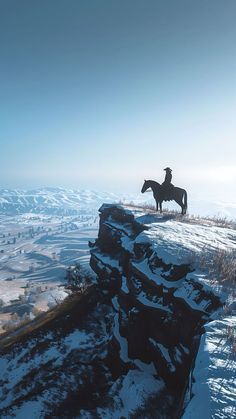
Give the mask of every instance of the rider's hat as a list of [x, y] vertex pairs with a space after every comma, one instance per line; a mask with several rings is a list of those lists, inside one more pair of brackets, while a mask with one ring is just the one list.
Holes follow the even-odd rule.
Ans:
[[166, 171], [170, 171], [171, 172], [173, 170], [168, 167], [162, 170]]

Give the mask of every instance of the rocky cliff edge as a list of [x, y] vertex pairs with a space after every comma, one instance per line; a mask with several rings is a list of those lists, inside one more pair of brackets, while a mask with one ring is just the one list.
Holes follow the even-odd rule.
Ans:
[[[193, 392], [193, 370], [201, 336], [202, 340], [207, 339], [204, 326], [220, 316], [223, 312], [224, 302], [227, 297], [220, 287], [213, 286], [206, 269], [194, 263], [197, 260], [202, 261], [200, 255], [205, 254], [205, 258], [211, 258], [218, 249], [236, 249], [236, 232], [210, 223], [203, 224], [187, 222], [170, 215], [159, 215], [138, 209], [104, 204], [100, 209], [100, 225], [98, 238], [91, 249], [91, 266], [98, 276], [98, 282], [112, 304], [115, 312], [113, 331], [113, 346], [118, 352], [120, 358], [125, 365], [131, 365], [133, 369], [145, 370], [164, 381], [168, 394], [174, 398], [172, 416], [180, 417], [188, 405], [184, 415], [194, 418], [193, 411], [197, 412], [192, 400], [203, 401], [197, 391]], [[210, 383], [214, 377], [204, 380], [208, 391], [208, 400], [204, 399], [210, 417], [215, 417], [212, 410], [222, 409], [221, 405], [210, 406], [215, 396]], [[233, 379], [235, 364], [228, 378]], [[230, 391], [235, 390], [235, 384]]]

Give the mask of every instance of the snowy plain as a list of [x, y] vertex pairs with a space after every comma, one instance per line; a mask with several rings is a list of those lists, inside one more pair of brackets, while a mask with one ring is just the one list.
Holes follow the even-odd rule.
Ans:
[[[12, 313], [17, 313], [20, 317], [31, 312], [33, 307], [40, 311], [45, 311], [65, 298], [68, 294], [65, 285], [66, 268], [79, 262], [82, 266], [88, 266], [89, 256], [88, 241], [95, 239], [97, 232], [97, 220], [92, 214], [87, 216], [67, 217], [48, 217], [37, 215], [37, 222], [29, 216], [22, 224], [21, 216], [14, 216], [14, 224], [9, 224], [9, 220], [3, 220], [6, 222], [1, 224], [0, 247], [1, 251], [0, 256], [0, 298], [1, 304], [0, 313], [0, 324], [10, 318]], [[7, 241], [3, 236], [7, 237]]]
[[67, 268], [78, 263], [87, 269], [89, 265], [89, 251], [88, 242], [97, 236], [98, 224], [98, 208], [104, 199], [114, 200], [115, 196], [106, 194], [98, 194], [87, 191], [74, 192], [70, 190], [66, 191], [60, 188], [48, 188], [40, 190], [30, 191], [0, 190], [0, 333], [4, 331], [2, 327], [7, 322], [11, 320], [14, 313], [21, 319], [25, 315], [32, 314], [32, 310], [45, 311], [65, 298], [69, 292], [65, 287], [66, 283], [65, 278]]

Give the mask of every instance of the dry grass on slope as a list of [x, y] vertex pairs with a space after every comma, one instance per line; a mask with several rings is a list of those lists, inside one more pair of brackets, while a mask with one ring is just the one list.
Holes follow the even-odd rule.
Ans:
[[[213, 217], [208, 216], [204, 217], [197, 215], [187, 214], [183, 216], [179, 211], [169, 210], [163, 207], [163, 211], [162, 215], [180, 222], [196, 224], [204, 225], [209, 226], [216, 226], [226, 228], [230, 228], [236, 230], [236, 221], [229, 219], [226, 217], [213, 216]], [[155, 205], [147, 204], [135, 204], [132, 202], [128, 202], [128, 203], [119, 201], [119, 204], [128, 207], [133, 208], [137, 208], [145, 211], [160, 214], [156, 210]]]
[[194, 266], [199, 267], [203, 270], [208, 272], [209, 276], [214, 282], [230, 286], [234, 290], [236, 283], [236, 250], [226, 250], [218, 248], [213, 251], [215, 252], [209, 252], [203, 249], [203, 251], [199, 254], [194, 253], [192, 257], [191, 264]]

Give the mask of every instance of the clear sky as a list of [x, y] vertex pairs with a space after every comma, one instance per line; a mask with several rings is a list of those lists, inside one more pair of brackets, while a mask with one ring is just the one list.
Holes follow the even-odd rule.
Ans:
[[230, 192], [235, 191], [236, 167], [236, 0], [231, 0], [0, 0], [0, 187], [19, 187], [60, 186], [109, 190], [140, 191], [144, 177], [162, 181], [164, 176], [163, 167], [170, 166], [173, 170], [173, 183], [198, 193], [203, 189], [203, 196], [230, 199]]

